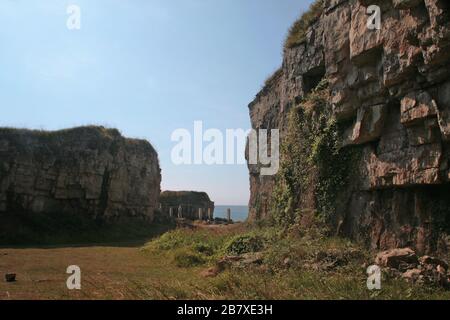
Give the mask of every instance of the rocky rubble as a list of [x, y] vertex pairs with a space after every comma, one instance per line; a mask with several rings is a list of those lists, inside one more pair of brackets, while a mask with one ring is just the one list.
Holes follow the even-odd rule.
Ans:
[[436, 285], [448, 288], [450, 287], [450, 274], [448, 271], [448, 264], [443, 260], [429, 256], [418, 257], [412, 249], [408, 248], [401, 249], [395, 249], [382, 252], [377, 255], [375, 259], [375, 264], [383, 268], [383, 269], [388, 276], [396, 278], [402, 278], [409, 282], [421, 284]]
[[122, 217], [140, 217], [151, 221], [158, 204], [161, 176], [157, 153], [148, 141], [124, 138], [117, 130], [100, 127], [82, 127], [66, 130], [51, 132], [1, 128], [0, 133], [0, 215], [5, 214], [26, 213], [85, 214], [93, 218], [106, 220]]
[[[351, 178], [350, 185], [344, 190], [335, 190], [338, 200], [331, 221], [337, 233], [365, 242], [373, 248], [387, 248], [411, 246], [419, 252], [435, 251], [440, 233], [446, 233], [450, 228], [450, 201], [449, 195], [450, 169], [450, 2], [446, 0], [388, 1], [326, 0], [320, 17], [308, 29], [305, 40], [297, 46], [285, 49], [282, 67], [248, 106], [253, 129], [280, 129], [282, 142], [286, 135], [289, 111], [296, 107], [319, 82], [326, 77], [331, 95], [329, 107], [342, 130], [340, 139], [342, 147], [360, 150], [362, 156], [358, 163], [352, 165], [359, 172]], [[250, 218], [254, 220], [269, 217], [276, 177], [260, 175], [258, 166], [249, 165], [251, 187]], [[382, 13], [380, 30], [367, 29], [367, 7], [372, 4], [380, 5]], [[306, 203], [307, 209], [314, 209], [316, 205], [314, 199]], [[313, 184], [310, 189], [318, 186]]]

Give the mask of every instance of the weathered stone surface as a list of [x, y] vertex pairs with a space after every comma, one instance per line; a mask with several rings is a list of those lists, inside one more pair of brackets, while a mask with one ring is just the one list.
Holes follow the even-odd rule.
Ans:
[[[173, 217], [178, 217], [178, 211], [181, 206], [182, 211], [181, 214], [183, 219], [200, 220], [199, 210], [201, 210], [202, 218], [203, 220], [214, 219], [214, 202], [210, 200], [208, 194], [204, 192], [184, 191], [163, 191], [160, 196], [160, 209], [163, 214], [167, 216], [172, 212]], [[208, 211], [211, 216], [208, 216]]]
[[450, 81], [449, 81], [438, 87], [438, 117], [439, 126], [444, 140], [446, 141], [450, 141]]
[[99, 219], [111, 219], [124, 216], [139, 217], [151, 220], [158, 203], [161, 177], [157, 153], [147, 141], [123, 138], [117, 130], [100, 127], [82, 127], [60, 131], [50, 132], [0, 128], [0, 212], [58, 213], [86, 214]]
[[422, 121], [426, 118], [436, 116], [437, 112], [437, 105], [436, 103], [427, 92], [415, 92], [407, 95], [401, 100], [401, 123], [405, 125], [411, 125], [418, 122]]
[[[344, 128], [341, 142], [344, 147], [352, 148], [356, 145], [363, 149], [362, 159], [356, 165], [360, 174], [352, 180], [349, 187], [351, 191], [339, 193], [340, 203], [334, 220], [344, 235], [363, 240], [374, 247], [383, 248], [410, 246], [421, 252], [433, 250], [438, 233], [442, 231], [442, 220], [449, 233], [450, 200], [445, 194], [449, 191], [450, 171], [450, 42], [450, 2], [445, 0], [345, 1], [329, 0], [324, 2], [325, 10], [308, 32], [309, 36], [301, 46], [285, 50], [283, 66], [249, 106], [252, 128], [280, 129], [282, 143], [286, 133], [288, 112], [318, 83], [320, 77], [326, 77], [331, 92], [330, 107], [336, 119]], [[260, 176], [258, 166], [250, 166], [250, 219], [262, 219], [270, 216], [272, 194], [276, 183], [276, 177]], [[367, 25], [367, 7], [372, 4], [381, 5], [382, 21], [380, 30], [368, 30]], [[308, 209], [316, 203], [312, 201]]]
[[349, 128], [347, 136], [344, 139], [343, 145], [362, 144], [376, 140], [381, 136], [387, 112], [387, 105], [378, 105], [359, 109], [356, 121], [353, 127]]
[[383, 267], [398, 268], [402, 263], [411, 264], [418, 264], [418, 258], [416, 254], [412, 249], [408, 248], [404, 248], [402, 249], [394, 249], [382, 252], [377, 255], [375, 261], [376, 264]]
[[413, 269], [408, 270], [402, 274], [402, 278], [403, 278], [408, 281], [413, 283], [417, 281], [421, 278], [422, 274], [422, 270], [415, 268]]

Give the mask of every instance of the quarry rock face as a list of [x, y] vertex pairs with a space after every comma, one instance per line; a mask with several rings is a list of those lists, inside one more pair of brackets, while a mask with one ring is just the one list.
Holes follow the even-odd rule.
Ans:
[[210, 200], [210, 198], [207, 193], [203, 192], [187, 191], [163, 191], [160, 196], [160, 210], [164, 215], [169, 216], [189, 219], [192, 220], [212, 220], [214, 217], [214, 202]]
[[140, 217], [151, 221], [158, 204], [161, 176], [157, 153], [148, 141], [124, 138], [117, 130], [100, 127], [82, 127], [52, 132], [21, 130], [17, 129], [0, 128], [0, 214], [5, 213], [11, 214], [15, 212], [38, 213], [53, 213], [86, 214], [96, 219], [108, 220], [121, 217]]
[[[300, 45], [285, 49], [282, 67], [270, 80], [249, 106], [253, 129], [281, 129], [281, 141], [287, 133], [287, 115], [323, 78], [327, 79], [331, 96], [329, 103], [334, 117], [345, 130], [340, 140], [344, 148], [358, 147], [362, 149], [362, 157], [354, 166], [359, 169], [359, 174], [351, 179], [350, 192], [336, 190], [344, 200], [332, 219], [336, 232], [357, 239], [363, 240], [376, 249], [411, 246], [420, 252], [435, 250], [440, 234], [449, 232], [450, 218], [450, 166], [450, 2], [446, 0], [384, 1], [342, 0], [325, 0], [320, 17], [309, 27], [306, 38]], [[261, 219], [270, 216], [271, 197], [277, 177], [260, 176], [258, 167], [250, 166], [250, 219]], [[372, 3], [381, 7], [381, 29], [369, 30], [367, 8]]]

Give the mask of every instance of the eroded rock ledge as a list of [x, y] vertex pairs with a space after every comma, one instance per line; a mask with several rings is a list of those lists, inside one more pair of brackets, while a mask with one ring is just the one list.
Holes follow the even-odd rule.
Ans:
[[17, 212], [86, 214], [98, 219], [110, 220], [119, 217], [139, 217], [152, 220], [158, 204], [161, 178], [158, 155], [148, 141], [124, 138], [116, 129], [108, 129], [101, 127], [80, 127], [72, 129], [52, 132], [0, 128], [0, 214]]
[[[450, 3], [446, 0], [429, 0], [407, 1], [325, 0], [322, 14], [308, 30], [305, 40], [300, 45], [286, 49], [281, 70], [271, 78], [249, 107], [253, 128], [281, 129], [281, 139], [286, 136], [288, 114], [323, 78], [327, 79], [331, 96], [329, 103], [333, 116], [345, 129], [340, 139], [344, 148], [358, 147], [362, 149], [362, 158], [354, 166], [360, 173], [352, 179], [348, 190], [336, 190], [341, 198], [332, 222], [337, 232], [350, 237], [364, 240], [373, 247], [382, 248], [413, 246], [420, 252], [436, 249], [439, 237], [450, 230], [450, 166]], [[259, 176], [259, 168], [250, 166], [251, 184], [250, 217], [256, 220], [270, 216], [271, 200], [276, 178]], [[374, 3], [382, 8], [381, 30], [368, 30], [366, 8]], [[314, 201], [309, 205], [314, 208]]]

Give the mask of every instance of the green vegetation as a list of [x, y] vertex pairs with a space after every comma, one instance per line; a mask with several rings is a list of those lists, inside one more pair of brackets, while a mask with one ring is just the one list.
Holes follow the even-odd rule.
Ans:
[[[142, 251], [150, 259], [160, 259], [173, 262], [166, 272], [175, 274], [182, 273], [186, 278], [182, 281], [168, 281], [158, 288], [160, 296], [176, 299], [445, 299], [450, 297], [450, 292], [442, 289], [426, 286], [414, 285], [383, 275], [381, 291], [368, 291], [366, 284], [367, 279], [366, 268], [373, 260], [374, 253], [366, 250], [361, 246], [345, 239], [325, 236], [328, 232], [324, 223], [314, 215], [307, 226], [299, 223], [294, 224], [287, 229], [268, 227], [245, 226], [237, 227], [223, 226], [224, 230], [220, 232], [214, 229], [202, 228], [194, 230], [181, 229], [170, 232], [151, 242]], [[226, 255], [240, 255], [255, 251], [263, 253], [263, 262], [259, 264], [249, 264], [229, 267], [213, 277], [202, 277], [201, 282], [197, 278], [208, 266], [212, 266]]]
[[259, 252], [264, 248], [265, 244], [265, 240], [262, 236], [255, 234], [246, 234], [242, 235], [238, 235], [229, 240], [225, 247], [225, 252], [231, 254], [238, 255], [248, 253]]
[[289, 31], [287, 38], [285, 42], [285, 49], [293, 48], [299, 45], [305, 41], [306, 35], [308, 29], [320, 16], [323, 12], [323, 0], [317, 0], [310, 6], [309, 10], [302, 14], [302, 15], [292, 26]]
[[9, 134], [22, 135], [32, 135], [44, 139], [52, 139], [59, 140], [57, 139], [67, 138], [74, 139], [82, 135], [95, 135], [101, 137], [106, 137], [111, 138], [120, 137], [121, 135], [120, 130], [113, 128], [108, 128], [101, 126], [90, 125], [88, 126], [83, 126], [66, 129], [52, 131], [40, 130], [22, 129], [18, 128], [0, 127], [0, 134], [11, 135]]
[[[112, 246], [61, 247], [41, 249], [0, 249], [2, 268], [17, 273], [18, 281], [13, 284], [0, 281], [0, 299], [217, 299], [450, 299], [450, 291], [425, 285], [413, 285], [402, 280], [390, 278], [383, 274], [381, 291], [368, 291], [366, 284], [367, 279], [366, 268], [373, 260], [374, 252], [366, 251], [363, 247], [344, 239], [324, 236], [328, 232], [322, 221], [311, 215], [309, 225], [297, 223], [287, 229], [270, 227], [261, 228], [247, 225], [209, 226], [198, 225], [194, 230], [182, 229], [171, 231], [150, 242], [142, 248], [131, 245]], [[204, 276], [206, 271], [219, 264], [223, 257], [238, 254], [227, 252], [229, 247], [238, 249], [239, 253], [258, 250], [263, 261], [227, 266], [211, 276]], [[67, 279], [64, 270], [74, 261], [78, 262], [84, 272], [83, 290], [66, 290], [65, 283]]]
[[123, 137], [121, 133], [118, 129], [101, 126], [89, 125], [53, 131], [22, 129], [18, 128], [0, 127], [0, 136], [7, 136], [10, 143], [20, 150], [29, 150], [29, 139], [36, 139], [36, 141], [45, 142], [55, 155], [60, 151], [61, 142], [79, 144], [81, 136], [85, 139], [89, 138], [90, 142], [89, 146], [95, 149], [101, 149], [110, 147], [112, 152], [118, 147], [118, 143], [122, 140], [137, 147], [149, 149], [152, 152], [156, 152], [153, 146], [148, 141], [139, 139], [127, 138]]
[[[235, 250], [249, 250], [256, 244], [250, 240], [247, 243], [241, 239], [253, 239], [256, 237], [251, 234], [237, 235], [233, 232], [229, 232], [218, 234], [214, 234], [208, 230], [199, 230], [177, 229], [166, 233], [157, 239], [147, 244], [142, 250], [145, 252], [160, 253], [164, 254], [166, 258], [178, 265], [184, 265], [185, 267], [203, 265], [214, 263], [219, 258], [227, 253], [231, 254]], [[247, 244], [249, 248], [242, 248]]]
[[201, 203], [205, 202], [208, 203], [211, 201], [207, 193], [203, 192], [189, 191], [163, 191], [160, 196], [160, 201], [165, 204], [170, 205], [179, 205], [179, 203]]
[[179, 252], [175, 254], [174, 259], [175, 265], [179, 267], [183, 267], [185, 268], [197, 266], [201, 265], [205, 263], [205, 261], [201, 255], [196, 253], [184, 252]]
[[272, 197], [272, 214], [275, 224], [287, 227], [299, 221], [303, 213], [297, 208], [316, 208], [325, 221], [334, 215], [338, 201], [338, 196], [346, 195], [349, 180], [361, 153], [358, 148], [342, 148], [339, 141], [342, 130], [332, 115], [327, 82], [323, 79], [314, 90], [296, 107], [292, 109], [289, 115], [288, 131], [281, 147], [281, 166]]

